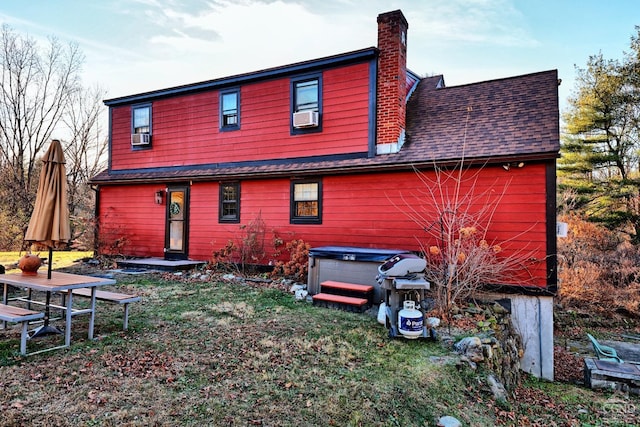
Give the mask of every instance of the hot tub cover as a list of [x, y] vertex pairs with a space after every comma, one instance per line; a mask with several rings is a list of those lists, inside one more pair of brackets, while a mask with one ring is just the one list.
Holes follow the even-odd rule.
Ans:
[[309, 254], [310, 257], [319, 258], [334, 259], [354, 261], [377, 262], [382, 262], [391, 257], [397, 254], [409, 253], [410, 251], [398, 249], [385, 249], [369, 248], [342, 246], [324, 246], [310, 249]]

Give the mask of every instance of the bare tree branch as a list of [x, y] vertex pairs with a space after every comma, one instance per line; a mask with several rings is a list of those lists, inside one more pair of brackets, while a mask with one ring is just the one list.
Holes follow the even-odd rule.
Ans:
[[[0, 185], [0, 196], [3, 201], [0, 212], [24, 233], [28, 218], [31, 214], [40, 169], [39, 156], [48, 145], [56, 132], [62, 132], [62, 119], [77, 92], [81, 90], [80, 73], [84, 57], [75, 42], [64, 45], [54, 38], [50, 38], [47, 46], [43, 49], [30, 37], [21, 35], [5, 24], [0, 28], [0, 164], [3, 181]], [[1, 242], [5, 247], [12, 242]], [[64, 139], [57, 135], [56, 139]], [[21, 240], [21, 236], [14, 237]]]

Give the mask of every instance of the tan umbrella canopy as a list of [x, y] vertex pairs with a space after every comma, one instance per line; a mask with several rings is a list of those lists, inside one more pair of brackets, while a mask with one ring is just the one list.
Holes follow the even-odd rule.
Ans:
[[[36, 242], [49, 248], [47, 278], [51, 280], [52, 260], [53, 248], [69, 242], [71, 236], [67, 198], [67, 185], [65, 161], [64, 154], [59, 140], [52, 140], [51, 144], [44, 157], [34, 208], [24, 239], [32, 243]], [[47, 291], [44, 324], [33, 333], [32, 338], [53, 333], [62, 333], [59, 329], [49, 325], [49, 315], [50, 293]]]
[[67, 185], [65, 161], [64, 154], [59, 140], [52, 140], [51, 144], [44, 157], [34, 208], [25, 236], [25, 240], [33, 243], [36, 242], [49, 248], [48, 278], [51, 278], [52, 254], [52, 249], [63, 245], [69, 242], [71, 235], [67, 197]]

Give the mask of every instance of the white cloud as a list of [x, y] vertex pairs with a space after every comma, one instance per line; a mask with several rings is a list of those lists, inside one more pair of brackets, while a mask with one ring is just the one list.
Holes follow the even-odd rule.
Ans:
[[[508, 69], [511, 58], [495, 58], [496, 49], [506, 50], [515, 48], [534, 49], [537, 45], [525, 19], [510, 0], [305, 0], [191, 0], [187, 2], [176, 0], [112, 0], [105, 2], [78, 5], [77, 17], [84, 16], [89, 24], [94, 23], [95, 31], [88, 31], [79, 25], [64, 25], [52, 18], [46, 22], [0, 14], [1, 21], [16, 22], [39, 37], [54, 34], [62, 40], [77, 40], [87, 57], [84, 76], [86, 85], [98, 82], [110, 90], [109, 96], [121, 96], [259, 70], [341, 53], [377, 45], [377, 14], [401, 8], [409, 23], [408, 42], [408, 66], [419, 74], [442, 73], [450, 77], [447, 81], [459, 82], [458, 76], [469, 68], [490, 68], [493, 62], [497, 69]], [[465, 81], [478, 81], [479, 73], [469, 73]]]
[[407, 19], [410, 23], [410, 31], [413, 26], [419, 36], [428, 38], [435, 42], [442, 44], [465, 43], [483, 43], [506, 46], [537, 46], [537, 42], [527, 27], [525, 19], [509, 0], [450, 0], [430, 2], [430, 7], [424, 9], [410, 9]]
[[355, 20], [343, 16], [338, 23], [329, 16], [316, 14], [302, 5], [280, 1], [266, 2], [244, 1], [219, 1], [199, 10], [187, 11], [165, 5], [161, 7], [152, 0], [138, 0], [153, 5], [146, 16], [148, 25], [153, 25], [156, 29], [146, 40], [144, 61], [132, 61], [128, 65], [123, 62], [111, 65], [109, 73], [111, 81], [125, 82], [124, 75], [139, 76], [137, 89], [126, 91], [123, 84], [121, 90], [116, 88], [117, 96], [244, 73], [335, 54], [376, 45], [376, 16], [359, 16]]
[[[269, 3], [257, 2], [229, 2], [221, 2], [209, 10], [194, 14], [181, 13], [165, 10], [165, 16], [170, 16], [178, 21], [172, 32], [154, 36], [149, 41], [157, 47], [170, 48], [179, 55], [215, 56], [222, 69], [228, 69], [235, 63], [245, 67], [235, 71], [243, 72], [270, 66], [281, 65], [298, 60], [313, 59], [317, 54], [326, 55], [342, 52], [334, 50], [335, 44], [341, 33], [346, 34], [345, 28], [333, 27], [325, 16], [315, 14], [301, 5], [277, 1]], [[219, 36], [208, 37], [207, 32]], [[179, 33], [176, 28], [182, 29]]]

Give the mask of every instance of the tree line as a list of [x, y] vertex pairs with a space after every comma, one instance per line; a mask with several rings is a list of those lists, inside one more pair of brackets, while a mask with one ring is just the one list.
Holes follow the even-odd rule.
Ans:
[[590, 56], [585, 68], [578, 68], [575, 92], [569, 99], [569, 107], [563, 116], [565, 125], [561, 146], [561, 157], [558, 163], [559, 189], [559, 207], [562, 212], [578, 212], [588, 219], [624, 235], [635, 245], [640, 244], [640, 26], [635, 26], [635, 34], [630, 37], [630, 49], [624, 53], [622, 59], [607, 59], [601, 53]]
[[44, 46], [31, 37], [18, 33], [5, 23], [0, 31], [0, 250], [25, 250], [24, 237], [35, 199], [41, 165], [40, 159], [53, 139], [59, 139], [62, 143], [65, 153], [69, 192], [68, 197], [71, 218], [72, 240], [75, 244], [88, 249], [93, 248], [93, 219], [94, 193], [87, 185], [89, 178], [104, 168], [108, 138], [101, 128], [101, 117], [104, 111], [102, 100], [107, 91], [98, 86], [84, 87], [80, 75], [85, 57], [75, 42], [64, 44], [52, 36]]
[[[0, 31], [0, 250], [19, 250], [25, 247], [23, 239], [35, 199], [40, 169], [40, 159], [52, 139], [61, 139], [65, 152], [69, 189], [68, 198], [72, 225], [72, 241], [79, 247], [90, 249], [94, 246], [94, 193], [86, 182], [105, 167], [108, 134], [102, 128], [101, 121], [105, 108], [101, 102], [107, 92], [98, 85], [90, 87], [84, 86], [80, 76], [85, 57], [75, 42], [63, 44], [53, 36], [43, 45], [28, 35], [21, 35], [5, 23]], [[578, 212], [586, 218], [626, 235], [633, 244], [640, 244], [640, 26], [636, 26], [628, 49], [620, 60], [606, 58], [600, 53], [590, 56], [584, 68], [577, 67], [576, 87], [563, 118], [564, 125], [558, 167], [560, 212]]]

